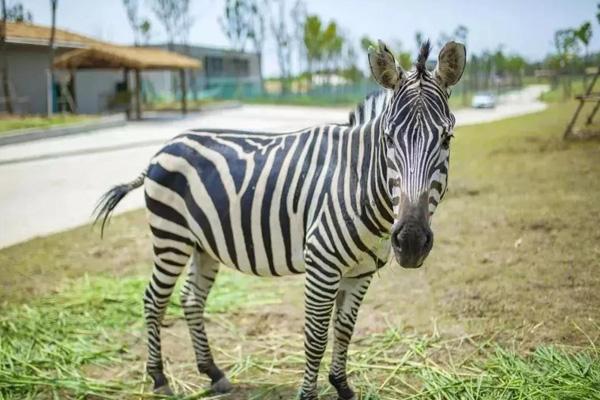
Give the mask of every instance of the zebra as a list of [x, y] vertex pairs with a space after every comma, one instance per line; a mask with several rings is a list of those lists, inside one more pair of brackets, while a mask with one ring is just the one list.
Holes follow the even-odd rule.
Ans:
[[387, 264], [391, 255], [404, 268], [420, 268], [433, 246], [431, 219], [447, 185], [450, 141], [455, 120], [448, 106], [450, 88], [458, 82], [465, 68], [466, 52], [462, 44], [450, 41], [441, 49], [435, 70], [429, 71], [425, 66], [430, 52], [429, 41], [421, 47], [415, 66], [411, 71], [403, 71], [386, 45], [380, 41], [369, 52], [368, 58], [373, 79], [385, 89], [385, 101], [364, 100], [373, 106], [370, 113], [356, 112], [348, 125], [331, 124], [280, 134], [205, 129], [188, 131], [167, 142], [135, 181], [113, 187], [99, 200], [95, 221], [102, 220], [102, 232], [112, 212], [122, 198], [137, 187], [144, 186], [147, 215], [153, 244], [154, 268], [143, 298], [148, 350], [147, 373], [152, 377], [156, 394], [173, 394], [163, 370], [160, 335], [161, 321], [177, 279], [189, 262], [188, 277], [181, 290], [182, 305], [190, 332], [199, 372], [208, 375], [213, 392], [222, 393], [232, 390], [232, 385], [215, 362], [206, 336], [203, 316], [206, 300], [221, 265], [259, 276], [305, 275], [305, 369], [299, 397], [304, 400], [317, 400], [317, 376], [327, 343], [329, 324], [333, 320], [333, 355], [329, 378], [340, 400], [357, 399], [346, 375], [348, 349], [360, 306], [375, 272]]

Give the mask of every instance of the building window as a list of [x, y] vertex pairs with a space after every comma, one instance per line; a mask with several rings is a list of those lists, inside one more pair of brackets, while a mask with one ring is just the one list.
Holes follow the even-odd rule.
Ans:
[[206, 74], [209, 76], [221, 76], [224, 74], [223, 59], [220, 57], [207, 56], [205, 61], [206, 67]]
[[241, 76], [245, 77], [249, 75], [249, 63], [247, 59], [233, 59], [233, 72], [235, 76]]

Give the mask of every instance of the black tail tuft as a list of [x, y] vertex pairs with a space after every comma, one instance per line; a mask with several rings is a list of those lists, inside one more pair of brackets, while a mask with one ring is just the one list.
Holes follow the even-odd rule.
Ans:
[[142, 185], [147, 172], [145, 170], [140, 176], [130, 183], [117, 185], [108, 190], [99, 200], [93, 212], [95, 216], [94, 225], [100, 220], [102, 220], [101, 229], [101, 237], [103, 237], [104, 228], [109, 221], [113, 211], [121, 200], [131, 191]]

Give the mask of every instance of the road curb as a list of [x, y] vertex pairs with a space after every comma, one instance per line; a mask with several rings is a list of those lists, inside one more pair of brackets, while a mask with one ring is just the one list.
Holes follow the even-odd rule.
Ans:
[[101, 129], [116, 127], [125, 125], [127, 121], [124, 114], [115, 114], [102, 117], [98, 120], [67, 125], [47, 128], [42, 129], [34, 128], [18, 130], [11, 134], [0, 135], [0, 146], [3, 146], [28, 142], [64, 136], [89, 132]]
[[[0, 135], [0, 146], [3, 146], [28, 142], [65, 136], [90, 132], [101, 129], [124, 126], [128, 121], [123, 113], [104, 116], [99, 119], [92, 121], [73, 124], [40, 129], [36, 128], [17, 130], [10, 134]], [[200, 109], [191, 112], [211, 112], [232, 109], [241, 107], [243, 104], [237, 101], [230, 101], [217, 104], [209, 104], [204, 106]], [[158, 114], [169, 111], [147, 111], [146, 114]]]

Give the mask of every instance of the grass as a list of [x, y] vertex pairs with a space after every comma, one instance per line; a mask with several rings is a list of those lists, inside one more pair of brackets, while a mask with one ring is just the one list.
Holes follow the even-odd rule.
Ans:
[[[144, 110], [151, 111], [181, 111], [181, 101], [163, 101], [144, 105]], [[188, 110], [201, 110], [205, 107], [220, 104], [224, 104], [231, 103], [231, 101], [210, 99], [200, 99], [196, 100], [190, 99], [187, 103]]]
[[[562, 77], [560, 81], [555, 87], [553, 87], [548, 91], [542, 94], [541, 99], [542, 101], [550, 103], [565, 102], [571, 101], [574, 97], [574, 96], [582, 94], [587, 90], [587, 87], [593, 78], [590, 74], [585, 82], [585, 86], [583, 78], [579, 76], [573, 77]], [[571, 79], [571, 96], [566, 96], [564, 85], [565, 83], [565, 79]], [[598, 83], [596, 86], [596, 90], [597, 92]]]
[[[368, 292], [360, 314], [349, 358], [350, 379], [362, 399], [600, 399], [600, 359], [597, 348], [600, 337], [597, 309], [600, 304], [600, 278], [597, 261], [600, 254], [600, 205], [595, 194], [600, 193], [600, 142], [563, 142], [560, 137], [575, 103], [552, 104], [546, 112], [456, 130], [453, 142], [449, 192], [434, 217], [435, 246], [424, 268], [410, 272], [391, 265], [383, 269]], [[142, 210], [116, 216], [103, 242], [88, 226], [29, 241], [0, 251], [3, 274], [0, 293], [0, 398], [140, 398], [149, 396], [149, 383], [144, 376], [145, 349], [140, 300], [149, 271], [148, 236]], [[237, 390], [226, 399], [287, 399], [295, 396], [302, 373], [302, 278], [258, 279], [223, 270], [209, 299], [208, 332], [216, 359], [232, 379]], [[167, 372], [177, 392], [189, 398], [211, 397], [203, 388], [208, 381], [196, 373], [189, 338], [175, 295], [168, 311], [163, 341]], [[331, 353], [326, 354], [321, 371], [321, 393], [324, 400], [336, 398], [325, 378]]]
[[[2, 355], [0, 374], [0, 395], [5, 399], [62, 398], [100, 398], [147, 397], [142, 365], [143, 359], [135, 348], [143, 338], [141, 295], [146, 279], [132, 278], [117, 280], [85, 277], [72, 284], [59, 295], [38, 300], [29, 305], [7, 307], [0, 319], [0, 351]], [[591, 399], [600, 398], [600, 359], [595, 347], [577, 353], [552, 346], [541, 346], [528, 355], [519, 355], [473, 336], [444, 340], [437, 336], [407, 334], [395, 327], [388, 327], [384, 332], [356, 341], [351, 351], [349, 369], [354, 384], [362, 399], [433, 398], [448, 399], [471, 398], [475, 399], [556, 398]], [[284, 293], [270, 292], [265, 296], [261, 291], [262, 281], [227, 272], [219, 277], [207, 307], [209, 320], [224, 325], [229, 337], [253, 341], [254, 351], [241, 357], [235, 354], [235, 348], [226, 350], [216, 347], [232, 378], [241, 388], [251, 384], [248, 399], [260, 399], [293, 394], [303, 368], [302, 337], [296, 333], [281, 334], [275, 331], [255, 337], [245, 337], [228, 325], [227, 316], [272, 302], [279, 302]], [[210, 397], [200, 386], [184, 382], [179, 373], [170, 376], [178, 392], [194, 393], [185, 398]], [[169, 313], [170, 321], [183, 319], [178, 301], [171, 301]], [[103, 377], [97, 372], [123, 370], [128, 371], [122, 376]], [[333, 389], [323, 386], [321, 395], [327, 398], [333, 395]], [[172, 362], [167, 368], [172, 375], [176, 366]], [[323, 371], [328, 367], [326, 360]]]
[[49, 118], [40, 116], [14, 116], [4, 115], [0, 116], [0, 134], [8, 134], [15, 133], [12, 131], [30, 128], [37, 128], [42, 129], [60, 125], [64, 125], [82, 122], [91, 120], [97, 117], [85, 115], [58, 114]]

